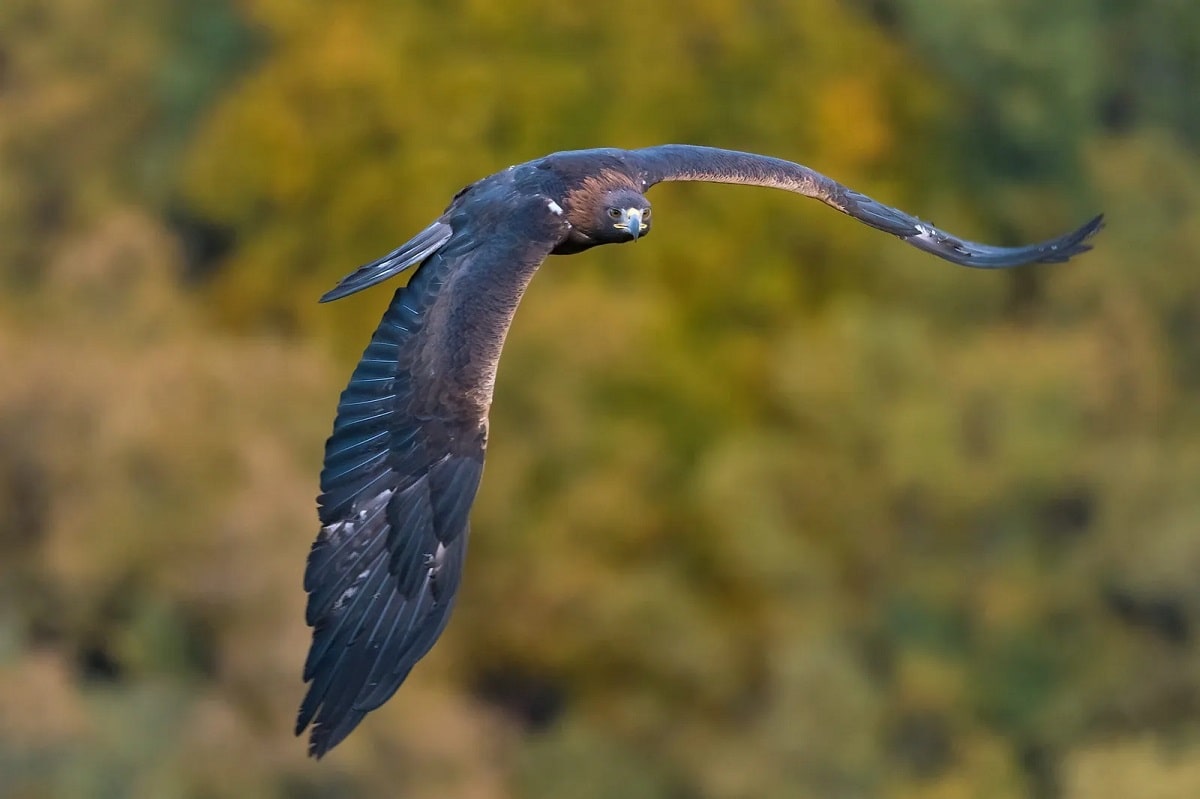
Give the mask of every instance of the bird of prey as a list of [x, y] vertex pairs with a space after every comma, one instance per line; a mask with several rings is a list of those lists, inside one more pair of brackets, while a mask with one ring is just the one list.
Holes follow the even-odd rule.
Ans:
[[445, 629], [460, 580], [468, 535], [468, 515], [481, 478], [488, 435], [488, 413], [501, 349], [517, 306], [534, 272], [550, 254], [574, 254], [599, 245], [636, 241], [653, 227], [646, 189], [664, 181], [703, 181], [772, 187], [810, 197], [938, 257], [971, 268], [1003, 268], [1033, 262], [1061, 262], [1090, 248], [1086, 241], [1102, 226], [1100, 215], [1066, 235], [1030, 246], [1005, 248], [964, 241], [796, 163], [754, 154], [689, 145], [665, 145], [636, 150], [600, 149], [560, 152], [503, 170], [459, 190], [440, 217], [402, 246], [346, 276], [321, 301], [340, 299], [418, 265], [408, 284], [398, 289], [340, 399], [332, 434], [326, 444], [318, 504], [321, 528], [309, 555], [304, 580], [312, 642], [302, 674], [308, 687], [295, 724], [298, 736], [312, 723], [309, 753], [318, 758], [345, 738], [369, 712], [388, 700]]

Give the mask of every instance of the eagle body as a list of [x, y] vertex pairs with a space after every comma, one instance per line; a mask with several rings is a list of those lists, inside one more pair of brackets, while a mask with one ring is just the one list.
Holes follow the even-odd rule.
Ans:
[[1063, 261], [1090, 248], [1086, 241], [1102, 226], [1099, 216], [1072, 232], [1033, 246], [1004, 248], [964, 241], [794, 162], [748, 153], [685, 145], [664, 145], [639, 150], [597, 149], [556, 153], [503, 170], [461, 189], [438, 218], [395, 251], [352, 272], [321, 299], [327, 302], [361, 290], [415, 266], [414, 276], [397, 291], [340, 398], [332, 433], [326, 445], [318, 508], [321, 527], [309, 555], [303, 584], [308, 595], [306, 619], [314, 634], [302, 676], [309, 685], [297, 718], [297, 735], [312, 725], [309, 752], [318, 758], [345, 738], [369, 712], [390, 698], [446, 627], [460, 580], [468, 536], [468, 515], [482, 475], [496, 371], [506, 334], [530, 279], [549, 254], [570, 255], [598, 246], [636, 240], [651, 230], [651, 206], [644, 193], [658, 182], [686, 180], [766, 186], [808, 196], [945, 260], [976, 268], [1004, 268], [1025, 263]]

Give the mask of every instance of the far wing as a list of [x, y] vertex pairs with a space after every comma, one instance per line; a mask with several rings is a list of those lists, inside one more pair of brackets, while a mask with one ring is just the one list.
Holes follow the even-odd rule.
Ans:
[[817, 199], [871, 226], [897, 236], [916, 247], [953, 263], [975, 268], [1002, 268], [1036, 262], [1061, 262], [1092, 248], [1086, 241], [1102, 227], [1103, 217], [1098, 215], [1074, 231], [1038, 244], [1021, 247], [999, 247], [963, 240], [896, 209], [882, 204], [811, 169], [789, 161], [755, 154], [689, 145], [664, 145], [627, 152], [628, 165], [639, 172], [646, 188], [665, 181], [699, 181], [753, 185], [781, 189]]
[[[499, 351], [510, 320], [529, 278], [562, 237], [564, 222], [550, 214], [544, 199], [513, 200], [513, 229], [483, 229], [469, 213], [454, 218], [455, 229], [421, 265], [408, 285], [399, 289], [341, 397], [333, 432], [326, 445], [319, 501], [320, 532], [311, 550], [303, 582], [308, 595], [306, 621], [315, 629], [303, 676], [310, 686], [297, 715], [297, 735], [312, 723], [309, 753], [319, 757], [347, 736], [369, 711], [385, 702], [432, 646], [447, 623], [465, 558], [469, 512], [482, 474], [491, 390]], [[431, 242], [442, 238], [442, 232], [434, 226], [426, 231]]]

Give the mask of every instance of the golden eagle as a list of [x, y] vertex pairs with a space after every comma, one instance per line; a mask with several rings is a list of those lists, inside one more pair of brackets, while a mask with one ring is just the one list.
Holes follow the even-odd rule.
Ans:
[[663, 181], [703, 181], [772, 187], [811, 197], [936, 256], [972, 268], [1002, 268], [1033, 262], [1060, 262], [1089, 249], [1087, 241], [1102, 225], [1100, 215], [1072, 232], [1039, 244], [1015, 248], [995, 247], [962, 240], [795, 163], [759, 155], [688, 145], [666, 145], [637, 150], [595, 149], [557, 153], [500, 171], [461, 190], [440, 217], [401, 247], [345, 277], [322, 301], [342, 298], [419, 265], [410, 282], [398, 290], [340, 399], [332, 434], [326, 445], [319, 501], [320, 530], [309, 557], [303, 583], [308, 595], [306, 619], [314, 634], [302, 677], [310, 684], [297, 718], [297, 735], [313, 723], [309, 752], [318, 758], [345, 738], [369, 712], [388, 700], [444, 630], [459, 585], [468, 534], [468, 516], [482, 474], [497, 361], [513, 315], [532, 276], [549, 254], [573, 254], [595, 246], [637, 240], [652, 228], [651, 208], [644, 191]]

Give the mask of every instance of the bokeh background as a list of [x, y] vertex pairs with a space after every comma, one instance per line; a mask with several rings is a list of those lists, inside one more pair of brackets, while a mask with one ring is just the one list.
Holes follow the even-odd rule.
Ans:
[[[665, 2], [174, 0], [5, 0], [0, 5], [0, 780], [1, 797], [496, 797], [735, 799], [746, 797], [1170, 799], [1200, 796], [1200, 4], [1181, 0], [785, 0]], [[391, 294], [385, 287], [326, 307], [314, 302], [339, 276], [420, 230], [467, 181], [553, 150], [675, 141], [748, 149], [797, 160], [969, 238], [1013, 245], [1058, 234], [1103, 209], [1110, 219], [1093, 252], [1069, 264], [992, 274], [954, 268], [813, 203], [780, 192], [693, 184], [655, 188], [656, 228], [647, 242], [549, 261], [526, 296], [503, 359], [464, 589], [449, 631], [395, 698], [321, 764], [291, 734], [307, 640], [300, 575], [316, 526], [317, 473], [338, 393]]]

